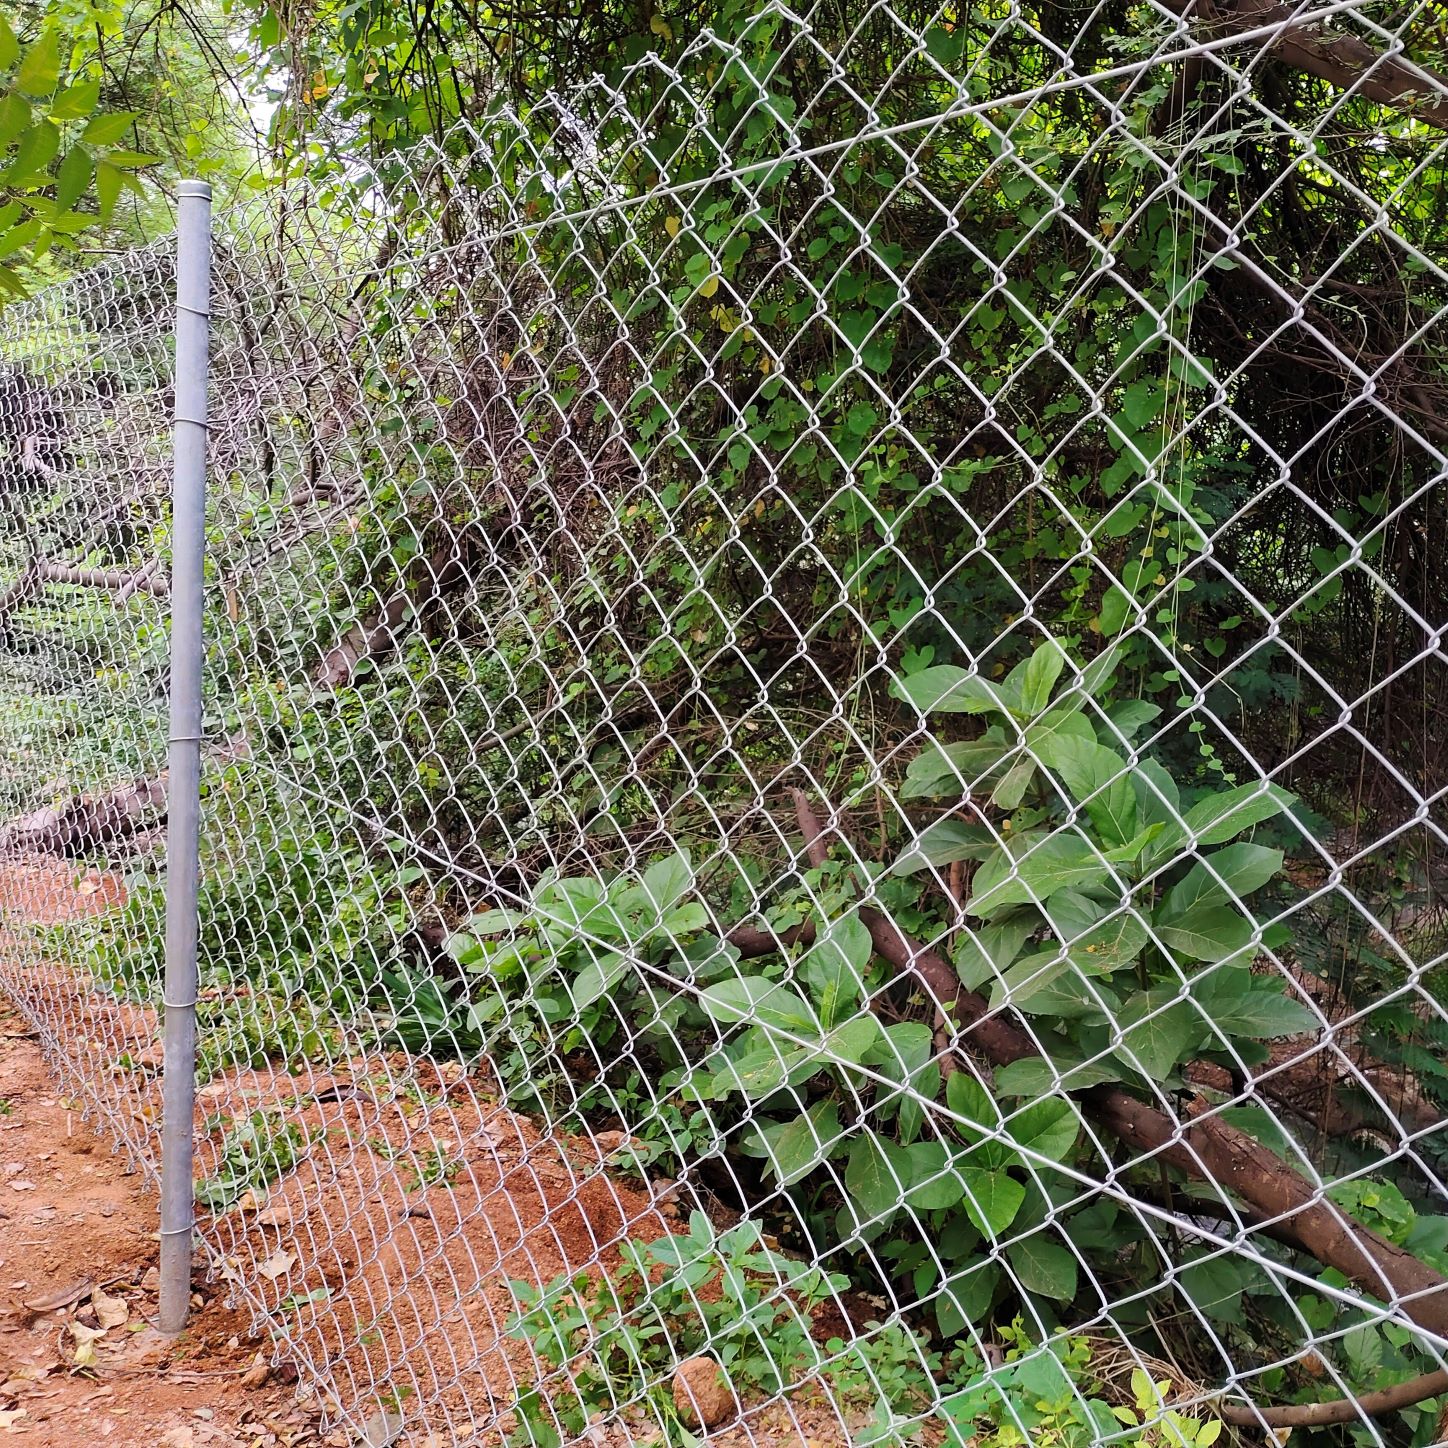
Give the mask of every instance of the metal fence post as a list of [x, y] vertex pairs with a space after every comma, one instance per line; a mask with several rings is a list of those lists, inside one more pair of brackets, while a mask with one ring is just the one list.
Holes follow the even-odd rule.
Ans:
[[190, 1304], [194, 1211], [193, 1162], [197, 977], [203, 580], [205, 525], [211, 188], [206, 182], [188, 181], [180, 183], [177, 241], [170, 668], [162, 1174], [158, 1326], [163, 1333], [177, 1333], [185, 1326]]

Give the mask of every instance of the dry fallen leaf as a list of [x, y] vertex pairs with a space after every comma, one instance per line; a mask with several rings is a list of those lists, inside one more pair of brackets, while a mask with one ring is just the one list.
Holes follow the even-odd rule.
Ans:
[[13, 1431], [18, 1422], [28, 1416], [25, 1408], [17, 1408], [12, 1410], [0, 1410], [0, 1427], [8, 1431]]
[[191, 1427], [183, 1425], [168, 1429], [159, 1439], [160, 1448], [193, 1448], [195, 1437]]
[[90, 1328], [77, 1321], [73, 1321], [68, 1324], [70, 1333], [76, 1345], [74, 1363], [75, 1367], [86, 1367], [94, 1365], [96, 1358], [94, 1342], [105, 1335], [106, 1328]]
[[102, 1329], [123, 1326], [129, 1318], [129, 1306], [122, 1298], [109, 1296], [98, 1287], [92, 1291], [91, 1300], [98, 1323]]
[[284, 1251], [278, 1251], [258, 1268], [260, 1275], [270, 1280], [275, 1280], [287, 1273], [296, 1262], [296, 1254]]
[[402, 1431], [404, 1424], [404, 1418], [399, 1414], [385, 1410], [379, 1410], [368, 1418], [359, 1441], [363, 1448], [387, 1448], [396, 1441]]
[[259, 1225], [279, 1227], [284, 1227], [291, 1224], [295, 1215], [292, 1209], [285, 1206], [269, 1206], [258, 1212], [255, 1220]]
[[80, 1301], [92, 1291], [94, 1279], [87, 1276], [63, 1288], [51, 1291], [23, 1301], [24, 1307], [33, 1313], [45, 1313], [69, 1306]]
[[240, 1380], [240, 1387], [251, 1389], [259, 1388], [265, 1385], [271, 1374], [270, 1364], [259, 1354], [256, 1360]]

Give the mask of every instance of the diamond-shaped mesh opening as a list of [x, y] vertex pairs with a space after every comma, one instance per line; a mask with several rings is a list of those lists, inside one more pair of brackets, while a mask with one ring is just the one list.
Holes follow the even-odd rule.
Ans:
[[[1436, 1441], [1445, 1396], [1448, 924], [1444, 914], [1443, 398], [1442, 24], [1430, 6], [1278, 9], [1220, 6], [759, 8], [690, 28], [661, 16], [634, 60], [336, 178], [263, 194], [215, 224], [197, 1119], [198, 1216], [209, 1262], [356, 1429], [419, 1443], [765, 1443], [954, 1444]], [[173, 244], [111, 260], [0, 315], [0, 688], [4, 694], [3, 979], [82, 1098], [150, 1177], [159, 1168]]]

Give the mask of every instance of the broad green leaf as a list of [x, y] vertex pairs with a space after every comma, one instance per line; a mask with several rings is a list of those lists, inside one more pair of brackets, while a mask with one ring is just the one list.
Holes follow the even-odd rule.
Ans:
[[965, 1182], [952, 1165], [951, 1156], [944, 1143], [937, 1140], [913, 1143], [908, 1149], [912, 1172], [912, 1185], [907, 1198], [908, 1205], [920, 1210], [945, 1210], [955, 1207], [964, 1196]]
[[1138, 793], [1138, 814], [1143, 823], [1161, 823], [1169, 829], [1176, 827], [1180, 816], [1180, 794], [1176, 782], [1169, 772], [1156, 760], [1144, 759], [1138, 765], [1134, 775]]
[[947, 864], [962, 860], [983, 860], [995, 847], [995, 836], [988, 827], [948, 818], [930, 825], [918, 835], [897, 859], [891, 869], [891, 874], [902, 875], [914, 873], [926, 868]]
[[1229, 965], [1209, 972], [1192, 984], [1192, 996], [1199, 1004], [1205, 1018], [1227, 1037], [1244, 1036], [1253, 1039], [1270, 1039], [1316, 1032], [1321, 1024], [1315, 1013], [1304, 1004], [1285, 995], [1282, 983], [1272, 977], [1254, 974], [1246, 965]]
[[76, 146], [70, 149], [58, 168], [56, 178], [56, 203], [63, 208], [69, 208], [84, 194], [92, 173], [92, 158], [82, 147]]
[[1046, 838], [1033, 832], [1013, 838], [1007, 846], [1000, 848], [976, 870], [973, 896], [966, 909], [972, 915], [985, 916], [1010, 904], [1042, 902], [1061, 889], [1109, 880], [1107, 867], [1094, 847], [1078, 833], [1060, 833]]
[[816, 1104], [807, 1111], [789, 1120], [769, 1140], [770, 1169], [782, 1185], [788, 1186], [797, 1182], [830, 1156], [842, 1137], [837, 1105], [832, 1099]]
[[1049, 766], [1052, 762], [1051, 748], [1054, 741], [1062, 737], [1074, 738], [1086, 742], [1096, 742], [1096, 736], [1089, 721], [1078, 707], [1069, 706], [1052, 709], [1031, 722], [1024, 731], [1024, 746], [1035, 758]]
[[1010, 1118], [1005, 1125], [1012, 1140], [1022, 1149], [1054, 1161], [1063, 1161], [1071, 1154], [1079, 1134], [1080, 1122], [1075, 1108], [1069, 1101], [1056, 1097], [1036, 1102]]
[[1057, 1090], [1083, 1090], [1093, 1085], [1123, 1079], [1121, 1069], [1109, 1060], [1083, 1064], [1029, 1057], [1010, 1063], [995, 1072], [995, 1089], [1002, 1095], [1016, 1097], [1042, 1096]]
[[29, 104], [17, 94], [13, 93], [0, 98], [0, 145], [6, 145], [13, 141], [30, 123], [32, 114]]
[[644, 894], [660, 914], [675, 904], [693, 885], [694, 873], [689, 854], [685, 851], [679, 851], [648, 866], [639, 882]]
[[984, 1322], [989, 1312], [1001, 1278], [1001, 1269], [996, 1262], [981, 1261], [950, 1278], [942, 1287], [934, 1302], [935, 1317], [940, 1332], [947, 1339], [962, 1337], [971, 1327]]
[[1132, 839], [1137, 829], [1137, 804], [1129, 767], [1113, 750], [1098, 743], [1093, 735], [1089, 740], [1059, 733], [1046, 743], [1041, 758], [1060, 777], [1073, 801], [1084, 806], [1090, 819], [1104, 839], [1111, 845], [1124, 844]]
[[122, 139], [130, 130], [136, 118], [136, 113], [130, 112], [106, 113], [93, 117], [82, 133], [81, 139], [88, 144], [95, 146], [109, 146]]
[[1121, 646], [1113, 643], [1082, 668], [1080, 682], [1073, 687], [1072, 692], [1094, 697], [1105, 691], [1111, 682], [1121, 655]]
[[892, 684], [891, 691], [895, 696], [912, 705], [922, 714], [937, 712], [977, 714], [995, 711], [1006, 712], [1000, 692], [977, 673], [949, 665], [940, 665], [923, 669]]
[[1025, 1198], [1025, 1187], [1004, 1171], [983, 1171], [965, 1167], [961, 1169], [965, 1182], [965, 1195], [962, 1205], [969, 1219], [984, 1236], [993, 1241], [1010, 1226]]
[[0, 15], [0, 71], [4, 71], [13, 66], [19, 55], [19, 44], [14, 32], [4, 17]]
[[1196, 1046], [1202, 1035], [1202, 1023], [1193, 1008], [1183, 1000], [1171, 1005], [1162, 1005], [1159, 992], [1147, 992], [1128, 1002], [1121, 1019], [1123, 1046], [1118, 1054], [1122, 1060], [1154, 1081], [1164, 1081]]
[[722, 1025], [735, 1025], [748, 1022], [771, 1026], [799, 1035], [817, 1033], [818, 1023], [808, 1003], [794, 989], [760, 975], [725, 981], [709, 987], [700, 994], [699, 1003], [711, 1018]]
[[1047, 639], [1038, 646], [1020, 668], [1019, 687], [1022, 714], [1034, 717], [1045, 709], [1066, 662], [1062, 649], [1053, 639]]
[[859, 1220], [865, 1222], [888, 1219], [902, 1206], [913, 1176], [912, 1160], [907, 1152], [874, 1132], [866, 1131], [855, 1139], [844, 1172], [844, 1183]]
[[1169, 891], [1158, 912], [1159, 917], [1165, 919], [1184, 914], [1196, 907], [1240, 900], [1265, 885], [1279, 873], [1283, 863], [1283, 851], [1243, 842], [1217, 851], [1196, 864], [1181, 881]]
[[996, 786], [991, 796], [991, 804], [1004, 811], [1014, 810], [1020, 803], [1035, 774], [1036, 762], [1027, 754], [1023, 754], [1009, 769]]
[[59, 129], [48, 120], [41, 120], [34, 123], [20, 138], [9, 167], [8, 176], [12, 183], [28, 182], [32, 184], [43, 178], [51, 162], [58, 153], [60, 144]]
[[1147, 926], [1130, 911], [1123, 910], [1107, 919], [1096, 924], [1068, 941], [1070, 952], [1081, 968], [1089, 973], [1108, 973], [1133, 963], [1151, 939]]
[[632, 968], [632, 961], [625, 955], [612, 953], [589, 962], [575, 978], [570, 989], [575, 1009], [582, 1011], [607, 994]]
[[53, 90], [60, 75], [60, 40], [58, 31], [53, 27], [47, 29], [28, 49], [20, 60], [15, 72], [13, 83], [16, 89], [32, 96], [48, 96]]
[[976, 1141], [999, 1128], [1001, 1120], [999, 1109], [991, 1097], [968, 1069], [959, 1069], [947, 1080], [946, 1095], [948, 1109], [963, 1119], [968, 1124], [958, 1128], [968, 1141]]
[[966, 926], [962, 932], [954, 957], [957, 974], [967, 989], [974, 990], [1000, 975], [1017, 957], [1038, 922], [1033, 918], [1026, 918], [1023, 912], [1015, 916], [986, 925]]
[[1209, 1319], [1220, 1322], [1244, 1323], [1243, 1299], [1251, 1286], [1265, 1287], [1266, 1282], [1259, 1268], [1224, 1257], [1190, 1263], [1180, 1274], [1177, 1284], [1180, 1291]]
[[1230, 906], [1199, 906], [1167, 921], [1156, 920], [1153, 927], [1155, 936], [1171, 950], [1190, 959], [1213, 963], [1235, 957], [1251, 947], [1254, 926], [1237, 908]]
[[798, 967], [799, 978], [809, 987], [822, 1026], [828, 1030], [843, 1016], [857, 1009], [863, 989], [864, 978], [873, 950], [868, 930], [855, 914], [830, 922], [815, 944], [801, 960]]
[[787, 1084], [797, 1084], [820, 1070], [822, 1065], [814, 1048], [785, 1045], [762, 1044], [733, 1061], [728, 1061], [713, 1074], [712, 1092], [717, 1097], [737, 1091], [754, 1100], [766, 1098]]
[[496, 934], [517, 929], [527, 924], [533, 918], [527, 912], [508, 909], [495, 909], [477, 914], [467, 922], [474, 933], [482, 935]]
[[1167, 826], [1158, 821], [1149, 824], [1125, 844], [1102, 851], [1103, 860], [1110, 863], [1133, 864], [1138, 860], [1149, 845], [1163, 833]]
[[109, 219], [123, 184], [124, 173], [102, 160], [96, 163], [95, 176], [96, 190], [99, 214], [103, 221]]
[[1203, 797], [1182, 817], [1182, 827], [1167, 830], [1152, 852], [1152, 860], [1160, 861], [1187, 842], [1198, 848], [1226, 842], [1254, 825], [1287, 811], [1296, 800], [1295, 796], [1274, 785], [1250, 784]]
[[1131, 699], [1114, 704], [1106, 710], [1108, 724], [1102, 727], [1102, 737], [1107, 744], [1132, 740], [1143, 726], [1155, 720], [1162, 712], [1160, 706], [1138, 699]]
[[81, 81], [70, 85], [56, 95], [47, 111], [53, 120], [74, 120], [83, 118], [91, 114], [99, 100], [100, 90], [100, 81]]
[[1058, 948], [1034, 952], [1021, 958], [1002, 974], [990, 993], [989, 1002], [993, 1009], [1003, 1007], [1026, 1008], [1034, 997], [1057, 981], [1060, 976], [1074, 968], [1073, 959]]
[[863, 1064], [873, 1065], [886, 1077], [899, 1084], [903, 1090], [883, 1095], [877, 1100], [877, 1109], [885, 1120], [893, 1110], [897, 1121], [897, 1134], [902, 1145], [909, 1145], [918, 1136], [924, 1120], [923, 1100], [933, 1104], [938, 1094], [940, 1071], [934, 1059], [933, 1030], [923, 1022], [902, 1021], [883, 1027], [876, 1043]]
[[1028, 1291], [1060, 1301], [1070, 1301], [1076, 1294], [1078, 1265], [1075, 1256], [1064, 1246], [1041, 1233], [1037, 1233], [1007, 1248], [1006, 1257], [1019, 1284]]
[[707, 929], [712, 924], [708, 908], [699, 901], [690, 901], [669, 911], [660, 923], [660, 928], [677, 944], [681, 943], [683, 938]]
[[992, 730], [980, 740], [943, 744], [931, 739], [907, 768], [901, 791], [902, 799], [941, 796], [957, 797], [981, 785], [1017, 747], [989, 736], [997, 732]]
[[854, 1065], [862, 1064], [876, 1047], [880, 1037], [880, 1027], [874, 1016], [865, 1012], [833, 1028], [824, 1039], [819, 1049], [822, 1058]]

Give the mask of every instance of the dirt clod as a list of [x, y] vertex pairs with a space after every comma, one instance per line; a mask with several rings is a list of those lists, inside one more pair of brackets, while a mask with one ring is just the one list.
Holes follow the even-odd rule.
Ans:
[[704, 1355], [688, 1359], [678, 1365], [673, 1377], [673, 1399], [682, 1419], [690, 1426], [714, 1427], [737, 1412], [736, 1401], [719, 1363], [712, 1357]]

